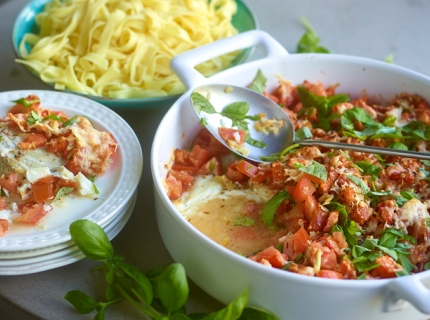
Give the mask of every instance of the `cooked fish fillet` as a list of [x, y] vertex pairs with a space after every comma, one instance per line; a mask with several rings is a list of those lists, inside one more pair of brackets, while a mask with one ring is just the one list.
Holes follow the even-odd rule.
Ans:
[[32, 150], [24, 150], [17, 147], [18, 143], [24, 139], [21, 136], [7, 126], [0, 126], [0, 175], [5, 174], [12, 171], [25, 176], [27, 170], [31, 168], [44, 167], [48, 167], [51, 169], [64, 165], [65, 161], [54, 154], [49, 152], [44, 148], [39, 148]]

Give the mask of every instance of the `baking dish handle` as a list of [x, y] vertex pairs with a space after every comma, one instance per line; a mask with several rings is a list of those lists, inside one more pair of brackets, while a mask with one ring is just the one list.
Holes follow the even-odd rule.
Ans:
[[206, 45], [197, 48], [181, 54], [173, 58], [170, 63], [170, 67], [183, 83], [187, 89], [193, 88], [205, 82], [209, 79], [205, 77], [194, 68], [198, 64], [227, 53], [242, 49], [258, 46], [262, 47], [265, 52], [267, 58], [278, 56], [284, 56], [288, 54], [284, 47], [266, 32], [259, 30], [253, 30], [222, 39]]
[[418, 276], [411, 275], [413, 276], [400, 277], [390, 282], [386, 288], [384, 300], [384, 311], [387, 312], [396, 311], [405, 307], [407, 305], [401, 300], [405, 300], [412, 304], [418, 310], [426, 314], [430, 314], [430, 291], [421, 281]]

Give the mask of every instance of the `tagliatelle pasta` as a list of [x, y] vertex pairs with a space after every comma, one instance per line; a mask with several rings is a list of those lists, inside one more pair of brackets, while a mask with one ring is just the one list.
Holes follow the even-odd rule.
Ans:
[[[141, 0], [54, 0], [46, 5], [45, 10], [36, 16], [36, 22], [40, 29], [40, 34], [25, 34], [18, 50], [22, 58], [16, 61], [29, 67], [38, 73], [44, 82], [54, 83], [56, 89], [66, 89], [92, 95], [113, 98], [134, 98], [155, 97], [178, 94], [184, 91], [183, 85], [169, 67], [170, 60], [178, 54], [237, 33], [231, 21], [237, 9], [236, 2], [232, 0], [194, 0], [165, 0], [161, 1]], [[206, 76], [213, 74], [229, 66], [236, 54], [230, 53], [198, 65], [196, 69]]]

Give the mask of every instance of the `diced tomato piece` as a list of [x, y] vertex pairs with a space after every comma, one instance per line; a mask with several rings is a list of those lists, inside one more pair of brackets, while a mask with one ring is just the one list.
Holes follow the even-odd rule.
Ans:
[[0, 180], [0, 185], [1, 187], [9, 192], [14, 192], [16, 191], [18, 186], [20, 186], [22, 182], [22, 178], [16, 173], [12, 172], [10, 172], [6, 174], [4, 178]]
[[314, 219], [314, 216], [318, 209], [318, 203], [316, 199], [313, 195], [308, 195], [304, 202], [304, 211], [306, 219], [310, 224]]
[[302, 228], [301, 228], [294, 234], [286, 237], [284, 244], [284, 248], [283, 253], [287, 255], [290, 260], [295, 260], [298, 256], [300, 254], [305, 252], [309, 244], [309, 242], [310, 238], [308, 233]]
[[51, 210], [45, 211], [45, 206], [42, 204], [35, 204], [31, 206], [24, 206], [21, 215], [15, 220], [19, 223], [28, 224], [34, 225], [48, 213]]
[[385, 255], [382, 255], [384, 256], [375, 259], [375, 263], [379, 264], [379, 266], [372, 270], [372, 275], [376, 277], [385, 278], [393, 278], [397, 277], [396, 272], [401, 271], [403, 267], [398, 264], [397, 264], [395, 260], [389, 256]]
[[9, 111], [9, 113], [15, 114], [22, 113], [28, 113], [33, 110], [35, 110], [39, 107], [40, 103], [39, 98], [35, 95], [30, 95], [26, 97], [25, 100], [29, 101], [33, 101], [32, 106], [27, 108], [22, 104], [15, 104]]
[[170, 170], [168, 176], [173, 176], [174, 178], [182, 183], [182, 192], [187, 190], [190, 188], [191, 184], [194, 180], [194, 177], [187, 172], [185, 171], [180, 171]]
[[25, 139], [18, 144], [18, 146], [22, 149], [28, 150], [29, 149], [34, 149], [45, 146], [47, 142], [47, 138], [42, 134], [30, 133]]
[[197, 172], [197, 168], [196, 168], [193, 166], [177, 164], [173, 164], [171, 169], [180, 172], [178, 171], [187, 172], [190, 174], [194, 174], [193, 175]]
[[232, 140], [236, 142], [237, 144], [242, 145], [244, 144], [246, 135], [246, 131], [234, 129], [230, 128], [220, 127], [219, 126], [218, 131], [221, 137], [224, 141]]
[[217, 139], [205, 128], [203, 128], [199, 133], [194, 143], [200, 146], [209, 152], [211, 157], [216, 156], [218, 156], [230, 154], [230, 150], [226, 147]]
[[236, 160], [229, 164], [229, 165], [227, 169], [226, 175], [229, 180], [234, 181], [242, 181], [245, 177], [245, 175], [239, 171], [238, 170], [236, 167], [239, 162], [240, 161]]
[[[312, 215], [312, 219], [309, 226], [308, 231], [323, 231], [323, 230], [327, 223], [328, 216], [328, 212], [324, 211], [318, 204], [316, 210], [312, 213], [309, 214]], [[306, 213], [306, 205], [305, 207], [305, 215]], [[305, 202], [305, 206], [306, 204], [308, 202]]]
[[331, 270], [319, 270], [316, 274], [317, 277], [327, 278], [334, 279], [343, 279], [343, 277], [341, 273]]
[[2, 237], [3, 236], [5, 232], [7, 232], [9, 228], [9, 224], [7, 220], [3, 219], [0, 219], [0, 237]]
[[281, 252], [274, 247], [270, 246], [257, 254], [257, 256], [260, 260], [263, 259], [268, 260], [272, 267], [278, 268], [282, 268], [285, 264], [285, 260], [282, 255]]
[[246, 175], [251, 178], [257, 174], [259, 170], [258, 166], [256, 166], [244, 160], [241, 160], [236, 166], [237, 169], [242, 173]]
[[2, 210], [6, 208], [6, 198], [2, 197], [0, 197], [0, 210]]
[[279, 161], [276, 161], [271, 164], [271, 169], [273, 180], [276, 183], [281, 183], [285, 182], [286, 179], [284, 169], [282, 165]]
[[48, 176], [38, 180], [34, 183], [33, 183], [31, 188], [35, 199], [37, 203], [41, 203], [49, 201], [53, 199], [54, 199], [55, 194], [54, 193], [54, 183], [59, 179], [52, 176]]
[[251, 181], [256, 182], [261, 182], [265, 181], [268, 182], [272, 176], [272, 173], [270, 169], [263, 169], [259, 168], [258, 172], [251, 178]]
[[296, 203], [296, 204], [285, 216], [285, 225], [287, 230], [292, 233], [295, 233], [301, 228], [300, 221], [304, 219], [304, 203]]
[[53, 139], [49, 142], [47, 143], [48, 151], [53, 153], [58, 154], [63, 158], [67, 158], [67, 148], [69, 144], [69, 141], [64, 137], [58, 137], [60, 138]]
[[[337, 257], [334, 251], [335, 250], [330, 249], [325, 252], [322, 253], [321, 258], [321, 268], [324, 269], [331, 270], [335, 270], [337, 267], [338, 266], [337, 261]], [[328, 249], [327, 247], [324, 248]]]
[[220, 176], [222, 173], [222, 167], [220, 161], [215, 157], [213, 157], [205, 163], [198, 171], [197, 174], [203, 175], [207, 175], [211, 174], [215, 176]]
[[175, 162], [176, 164], [185, 165], [191, 165], [191, 163], [189, 159], [190, 153], [189, 151], [177, 149], [174, 152]]
[[194, 167], [199, 168], [204, 164], [206, 163], [210, 156], [210, 154], [208, 151], [197, 145], [195, 145], [192, 150], [189, 156], [189, 159], [191, 163], [192, 163]]
[[299, 181], [295, 188], [293, 193], [292, 195], [296, 202], [302, 202], [304, 201], [316, 191], [316, 189], [313, 184], [308, 175], [304, 175]]
[[181, 181], [177, 180], [174, 176], [171, 175], [166, 178], [166, 183], [168, 190], [168, 192], [167, 192], [170, 199], [173, 200], [179, 199], [182, 195], [182, 185]]

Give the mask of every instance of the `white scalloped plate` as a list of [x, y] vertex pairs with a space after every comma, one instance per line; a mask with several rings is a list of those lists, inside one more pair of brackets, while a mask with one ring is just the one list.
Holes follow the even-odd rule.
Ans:
[[20, 90], [0, 93], [0, 117], [6, 115], [8, 109], [14, 104], [10, 102], [33, 93], [39, 97], [44, 108], [64, 111], [68, 116], [82, 115], [90, 119], [96, 128], [112, 133], [119, 145], [112, 164], [108, 171], [101, 177], [97, 179], [95, 183], [100, 192], [97, 201], [81, 197], [67, 198], [67, 207], [55, 208], [34, 227], [12, 225], [11, 229], [0, 239], [0, 252], [28, 251], [57, 245], [71, 240], [68, 229], [71, 222], [84, 218], [95, 222], [104, 227], [128, 204], [137, 187], [141, 176], [143, 165], [143, 158], [140, 144], [133, 130], [121, 117], [111, 110], [96, 102], [76, 95], [61, 92], [38, 90]]

